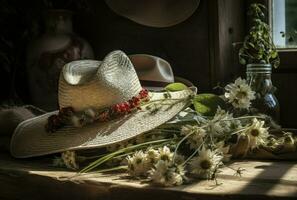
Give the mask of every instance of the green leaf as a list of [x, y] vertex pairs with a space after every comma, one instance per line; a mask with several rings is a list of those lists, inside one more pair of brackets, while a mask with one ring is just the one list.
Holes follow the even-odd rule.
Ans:
[[242, 58], [239, 59], [240, 64], [245, 65], [246, 64], [246, 60]]
[[221, 108], [225, 108], [225, 103], [223, 99], [222, 99], [218, 96], [214, 94], [206, 93], [202, 94], [200, 94], [196, 95], [193, 101], [194, 106], [196, 111], [203, 115], [208, 116], [213, 116], [216, 112], [219, 105]]
[[273, 59], [277, 57], [278, 55], [277, 51], [273, 51], [271, 55], [271, 59], [272, 57]]
[[172, 83], [166, 86], [165, 89], [169, 91], [179, 91], [184, 90], [188, 88], [185, 84], [177, 82], [176, 83]]
[[248, 45], [249, 45], [254, 48], [255, 48], [255, 45], [253, 43], [249, 42]]

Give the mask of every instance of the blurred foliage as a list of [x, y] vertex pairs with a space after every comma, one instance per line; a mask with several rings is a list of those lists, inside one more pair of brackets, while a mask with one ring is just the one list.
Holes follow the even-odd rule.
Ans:
[[280, 32], [281, 36], [285, 38], [286, 40], [286, 47], [295, 47], [296, 49], [297, 41], [297, 15], [296, 17], [297, 1], [295, 0], [285, 0], [285, 14], [284, 12], [285, 18], [285, 30]]

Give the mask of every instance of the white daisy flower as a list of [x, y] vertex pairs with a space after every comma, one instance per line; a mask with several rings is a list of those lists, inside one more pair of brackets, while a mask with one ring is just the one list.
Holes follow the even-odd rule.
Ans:
[[213, 119], [215, 120], [228, 119], [232, 119], [233, 117], [232, 113], [230, 113], [223, 109], [219, 106], [217, 109]]
[[214, 136], [218, 136], [223, 135], [224, 131], [224, 129], [220, 122], [221, 121], [217, 121], [211, 120], [207, 123], [207, 129], [206, 127], [207, 132], [213, 135]]
[[128, 167], [128, 172], [130, 176], [135, 177], [143, 176], [147, 175], [148, 170], [149, 170], [151, 165], [150, 164], [147, 159], [147, 157], [145, 153], [142, 152], [144, 151], [137, 151], [137, 152], [132, 155], [134, 156], [129, 156], [127, 157]]
[[223, 156], [219, 155], [216, 151], [212, 151], [209, 149], [207, 149], [203, 148], [199, 153], [199, 155], [195, 157], [190, 161], [189, 165], [191, 172], [192, 173], [196, 175], [200, 178], [207, 179], [211, 179], [216, 171], [216, 170], [222, 163]]
[[283, 143], [283, 150], [282, 148], [281, 152], [295, 152], [296, 150], [296, 146], [294, 138], [292, 133], [288, 132], [284, 134]]
[[150, 148], [146, 150], [146, 155], [148, 162], [151, 162], [149, 163], [154, 164], [159, 160], [160, 156], [159, 151], [156, 150], [152, 148]]
[[64, 163], [67, 168], [75, 170], [79, 169], [79, 167], [76, 161], [76, 155], [75, 151], [66, 151], [61, 153], [61, 157]]
[[181, 165], [177, 165], [179, 166], [172, 167], [169, 169], [168, 178], [168, 184], [169, 182], [168, 186], [172, 186], [176, 185], [174, 186], [182, 185], [184, 181], [186, 178], [185, 174], [186, 172], [183, 166]]
[[178, 166], [178, 167], [172, 165], [168, 165], [168, 162], [167, 162], [163, 160], [159, 160], [155, 165], [153, 169], [148, 173], [150, 173], [149, 178], [154, 184], [165, 186], [174, 186], [183, 184], [183, 181], [185, 177], [185, 171], [183, 167], [182, 166]]
[[220, 134], [220, 133], [225, 132], [229, 132], [232, 130], [237, 129], [242, 127], [241, 121], [233, 118], [233, 114], [228, 112], [229, 111], [224, 110], [219, 107], [218, 108], [214, 117], [212, 121], [220, 122], [219, 123], [220, 125], [220, 129], [215, 129], [216, 132]]
[[206, 131], [202, 128], [198, 126], [186, 125], [182, 127], [181, 131], [181, 135], [187, 136], [187, 135], [191, 134], [187, 139], [187, 143], [189, 144], [191, 149], [196, 149], [202, 144], [204, 136], [206, 135]]
[[173, 157], [174, 153], [173, 154], [167, 146], [162, 147], [164, 148], [159, 148], [159, 158], [157, 159], [162, 160], [166, 162], [171, 162]]
[[284, 135], [284, 143], [286, 144], [290, 144], [294, 145], [295, 141], [294, 140], [293, 134], [289, 132], [286, 132]]
[[230, 129], [233, 130], [237, 130], [243, 128], [243, 126], [240, 120], [234, 119], [230, 121]]
[[218, 108], [215, 115], [212, 120], [211, 120], [208, 122], [207, 131], [215, 136], [223, 136], [224, 133], [230, 132], [232, 123], [233, 120], [234, 122], [233, 115], [228, 112], [227, 112], [219, 107]]
[[247, 83], [245, 79], [241, 79], [239, 76], [238, 80], [237, 78], [234, 83], [228, 84], [225, 88], [226, 91], [224, 95], [228, 102], [232, 104], [235, 108], [244, 109], [249, 109], [251, 104], [251, 101], [255, 99], [256, 99], [255, 94], [255, 93]]
[[184, 163], [185, 159], [186, 158], [182, 155], [178, 154], [176, 154], [174, 159], [174, 163], [178, 165], [180, 165]]
[[164, 185], [165, 184], [167, 180], [166, 179], [166, 173], [168, 169], [168, 163], [162, 160], [159, 160], [155, 165], [155, 167], [151, 170], [150, 170], [149, 174], [149, 179], [153, 181], [154, 183], [158, 183], [162, 185]]
[[249, 139], [249, 148], [252, 149], [257, 148], [261, 145], [264, 145], [266, 142], [269, 135], [268, 130], [268, 128], [264, 128], [264, 126], [265, 122], [254, 118], [251, 126], [247, 127], [246, 131], [244, 131], [244, 133]]
[[164, 186], [175, 186], [182, 185], [183, 183], [183, 176], [181, 174], [174, 172], [170, 172], [172, 173], [169, 173], [168, 177], [169, 177], [167, 185]]

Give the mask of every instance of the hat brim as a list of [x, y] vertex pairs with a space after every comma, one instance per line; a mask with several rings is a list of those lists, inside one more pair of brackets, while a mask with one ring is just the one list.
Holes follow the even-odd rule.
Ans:
[[45, 114], [25, 121], [18, 125], [13, 135], [11, 142], [11, 153], [14, 157], [21, 158], [25, 158], [39, 156], [71, 150], [75, 150], [97, 148], [127, 140], [151, 130], [170, 120], [188, 105], [189, 101], [185, 100], [194, 93], [190, 90], [182, 90], [184, 91], [170, 92], [171, 98], [165, 98], [165, 93], [159, 92], [152, 92], [149, 94], [151, 98], [149, 102], [158, 102], [154, 105], [160, 106], [157, 112], [153, 112], [143, 106], [142, 109], [114, 120], [102, 123], [103, 122], [94, 123], [81, 128], [71, 127], [67, 127], [60, 129], [56, 132], [52, 133], [46, 133], [45, 126], [49, 116], [57, 113], [57, 111]]

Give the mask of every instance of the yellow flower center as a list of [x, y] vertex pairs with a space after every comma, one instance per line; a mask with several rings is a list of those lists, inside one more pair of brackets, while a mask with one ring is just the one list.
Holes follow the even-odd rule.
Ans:
[[139, 159], [136, 159], [136, 164], [138, 164], [142, 163], [142, 159], [141, 158], [137, 158]]
[[201, 168], [206, 170], [211, 168], [212, 164], [209, 160], [203, 160], [200, 164], [200, 166]]
[[250, 133], [251, 133], [251, 135], [255, 137], [259, 136], [260, 133], [258, 129], [252, 129]]
[[160, 156], [161, 160], [165, 161], [169, 161], [170, 160], [168, 156], [169, 155], [163, 154], [162, 156], [161, 154], [161, 158]]
[[247, 95], [248, 94], [244, 91], [241, 91], [237, 93], [236, 96], [238, 99], [241, 99], [246, 97]]

